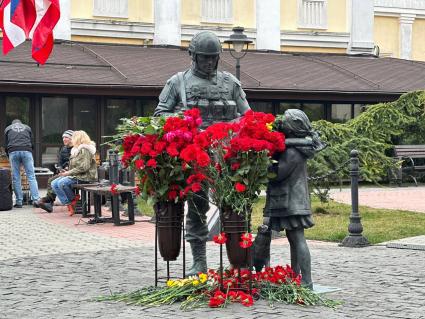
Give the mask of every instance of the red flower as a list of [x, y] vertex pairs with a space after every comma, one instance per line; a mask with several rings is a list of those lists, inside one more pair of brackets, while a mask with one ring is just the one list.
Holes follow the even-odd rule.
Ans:
[[225, 303], [225, 299], [223, 300], [215, 297], [211, 297], [209, 301], [209, 302], [208, 306], [212, 308], [216, 308], [219, 307]]
[[135, 165], [137, 169], [143, 169], [145, 164], [144, 165], [144, 160], [140, 159], [135, 161]]
[[241, 292], [240, 295], [240, 301], [242, 305], [248, 307], [253, 305], [253, 299], [252, 295], [246, 294]]
[[246, 186], [244, 184], [237, 182], [235, 185], [235, 190], [240, 193], [240, 192], [244, 192], [246, 190]]
[[110, 190], [113, 196], [114, 195], [118, 195], [119, 193], [117, 189], [118, 184], [117, 186], [117, 184], [112, 184], [110, 188]]
[[169, 191], [168, 194], [168, 198], [170, 201], [174, 201], [178, 195], [177, 191], [175, 190], [171, 190], [173, 191]]
[[139, 187], [138, 185], [134, 191], [135, 195], [138, 196], [140, 195], [141, 191]]
[[146, 165], [149, 167], [156, 168], [157, 166], [157, 161], [155, 159], [151, 159], [147, 161]]
[[241, 235], [241, 241], [239, 242], [240, 246], [240, 247], [245, 248], [251, 247], [253, 243], [252, 236], [252, 234], [250, 233], [245, 233]]
[[238, 162], [234, 163], [231, 164], [231, 169], [234, 170], [236, 170], [240, 168], [240, 163]]
[[213, 236], [213, 241], [218, 244], [222, 244], [226, 243], [227, 239], [226, 234], [223, 232], [217, 235]]
[[197, 192], [201, 191], [202, 187], [201, 188], [201, 184], [196, 182], [197, 183], [193, 183], [191, 186], [191, 190], [196, 193]]

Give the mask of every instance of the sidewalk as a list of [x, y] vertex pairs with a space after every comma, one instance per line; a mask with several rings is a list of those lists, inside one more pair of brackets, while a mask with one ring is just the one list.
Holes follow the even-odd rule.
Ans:
[[[390, 249], [383, 245], [357, 249], [338, 247], [335, 243], [309, 242], [312, 258], [314, 282], [321, 285], [341, 288], [341, 290], [327, 295], [331, 298], [345, 302], [335, 310], [321, 307], [305, 307], [277, 304], [272, 309], [263, 301], [256, 302], [252, 308], [246, 308], [236, 304], [224, 309], [202, 309], [191, 312], [181, 312], [177, 305], [154, 308], [145, 308], [110, 302], [97, 303], [92, 300], [98, 296], [116, 292], [131, 291], [154, 284], [154, 224], [139, 221], [135, 225], [117, 227], [110, 224], [87, 225], [80, 221], [80, 214], [68, 218], [64, 207], [57, 209], [51, 214], [44, 213], [40, 210], [28, 207], [0, 213], [0, 310], [0, 318], [159, 318], [181, 317], [180, 318], [319, 318], [327, 319], [338, 318], [425, 318], [425, 306], [423, 300], [425, 285], [423, 273], [424, 250]], [[272, 242], [272, 264], [283, 264], [290, 263], [288, 244], [283, 238]], [[218, 268], [218, 246], [212, 243], [207, 244], [209, 267]], [[181, 257], [178, 261], [171, 263], [171, 272], [179, 276], [182, 268]], [[159, 260], [160, 276], [165, 274], [165, 263]], [[190, 261], [190, 251], [188, 246], [186, 258]]]

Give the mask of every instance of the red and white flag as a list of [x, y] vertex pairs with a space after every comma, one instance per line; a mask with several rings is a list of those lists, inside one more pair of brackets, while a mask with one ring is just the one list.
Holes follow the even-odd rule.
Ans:
[[54, 41], [53, 36], [53, 30], [59, 20], [60, 16], [60, 9], [59, 0], [35, 0], [36, 7], [37, 17], [34, 27], [32, 31], [32, 56], [38, 63], [44, 64], [47, 60], [53, 48]]
[[43, 65], [47, 60], [53, 48], [54, 41], [53, 38], [53, 30], [60, 18], [60, 9], [59, 0], [3, 0], [0, 7], [0, 27], [3, 33], [3, 53], [6, 54], [19, 45], [24, 42], [27, 37], [32, 38], [32, 58]]
[[[10, 0], [4, 0], [1, 5], [0, 10], [0, 28], [2, 29], [3, 37], [3, 54], [7, 54], [14, 48], [24, 42], [27, 36], [28, 32], [22, 26], [26, 27], [26, 22], [18, 18], [14, 18], [13, 13], [21, 15], [23, 13], [22, 4], [18, 6], [17, 5], [16, 1]], [[14, 23], [18, 19], [18, 24]]]

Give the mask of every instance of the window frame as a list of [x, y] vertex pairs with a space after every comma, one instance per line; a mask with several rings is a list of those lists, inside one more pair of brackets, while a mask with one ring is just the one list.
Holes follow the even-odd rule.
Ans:
[[[106, 11], [112, 7], [109, 5], [104, 5], [111, 2], [107, 0], [93, 0], [93, 9], [92, 13], [94, 17], [107, 17], [122, 18], [127, 19], [129, 18], [128, 9], [128, 0], [113, 0], [121, 2], [119, 4], [120, 12]], [[104, 3], [103, 7], [100, 3]]]
[[[233, 0], [201, 0], [200, 4], [201, 6], [201, 18], [200, 16], [201, 23], [211, 23], [232, 24], [233, 22]], [[228, 11], [226, 16], [224, 17], [214, 17], [211, 13], [212, 3], [215, 2], [222, 2], [228, 7], [223, 9]]]
[[[297, 22], [298, 28], [307, 29], [317, 29], [324, 30], [328, 29], [328, 0], [298, 0], [298, 13], [297, 11], [298, 20]], [[315, 2], [319, 3], [319, 2], [323, 3], [323, 11], [321, 14], [321, 18], [323, 22], [319, 24], [315, 24], [307, 22], [306, 23], [307, 18], [304, 15], [304, 4], [307, 2], [311, 2], [311, 3]]]

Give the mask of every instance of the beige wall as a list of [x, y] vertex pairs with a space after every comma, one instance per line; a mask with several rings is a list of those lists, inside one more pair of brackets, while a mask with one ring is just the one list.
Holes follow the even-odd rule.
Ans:
[[297, 0], [283, 0], [285, 1], [281, 1], [281, 30], [297, 30]]
[[396, 17], [387, 17], [375, 16], [374, 23], [374, 39], [375, 45], [379, 46], [381, 54], [390, 54], [394, 57], [400, 57], [399, 36], [399, 19]]
[[142, 45], [144, 44], [144, 39], [134, 39], [122, 38], [102, 37], [95, 37], [83, 36], [73, 35], [71, 38], [72, 41], [84, 42], [101, 43], [127, 44]]
[[345, 54], [347, 49], [343, 48], [329, 48], [311, 47], [291, 46], [281, 46], [281, 50], [283, 51], [290, 52], [306, 52], [325, 53], [340, 53]]
[[328, 27], [327, 31], [332, 32], [347, 32], [347, 5], [346, 0], [328, 0]]
[[[152, 0], [128, 0], [128, 18], [123, 19], [121, 18], [113, 18], [114, 20], [123, 21], [142, 22], [149, 23], [153, 23], [153, 4]], [[71, 17], [77, 19], [89, 19], [110, 20], [110, 17], [93, 17], [93, 0], [71, 0]]]
[[425, 61], [425, 19], [416, 19], [413, 25], [412, 44], [412, 59], [414, 60], [418, 60]]

